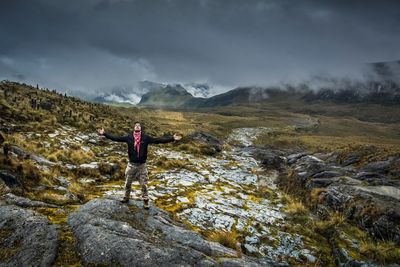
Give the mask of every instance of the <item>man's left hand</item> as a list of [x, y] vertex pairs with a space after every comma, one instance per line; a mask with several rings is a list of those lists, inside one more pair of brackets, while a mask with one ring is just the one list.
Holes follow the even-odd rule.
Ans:
[[176, 134], [174, 134], [173, 138], [174, 136], [174, 140], [179, 141], [182, 137], [182, 135]]

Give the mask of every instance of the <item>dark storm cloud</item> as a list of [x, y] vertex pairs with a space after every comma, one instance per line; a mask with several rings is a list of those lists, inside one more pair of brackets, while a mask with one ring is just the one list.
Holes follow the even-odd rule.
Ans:
[[168, 1], [110, 0], [65, 1], [55, 0], [10, 0], [0, 2], [0, 79], [20, 80], [88, 95], [118, 87], [135, 87], [137, 80], [151, 80], [161, 82], [208, 82], [221, 90], [241, 85], [268, 85], [283, 81], [290, 82], [306, 79], [312, 75], [326, 74], [356, 76], [360, 65], [369, 62], [400, 59], [400, 5], [395, 1], [300, 1], [280, 0], [274, 1], [172, 0]]

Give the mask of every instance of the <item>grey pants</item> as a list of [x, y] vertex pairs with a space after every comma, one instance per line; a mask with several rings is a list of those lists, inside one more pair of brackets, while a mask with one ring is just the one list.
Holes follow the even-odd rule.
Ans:
[[146, 163], [131, 163], [129, 162], [126, 168], [125, 173], [126, 178], [125, 187], [125, 198], [129, 199], [131, 190], [131, 186], [134, 179], [139, 181], [141, 187], [142, 195], [142, 199], [144, 200], [148, 200], [148, 193], [147, 189], [148, 175]]

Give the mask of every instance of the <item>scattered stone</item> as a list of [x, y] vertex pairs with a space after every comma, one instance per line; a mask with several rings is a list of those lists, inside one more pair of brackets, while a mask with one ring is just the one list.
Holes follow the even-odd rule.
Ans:
[[77, 166], [72, 164], [65, 164], [64, 166], [69, 170], [73, 170], [77, 169]]
[[79, 167], [83, 169], [98, 169], [99, 167], [99, 163], [97, 162], [90, 162], [92, 163], [85, 164], [81, 164]]
[[96, 180], [91, 178], [80, 178], [78, 181], [83, 184], [92, 184], [96, 183]]
[[189, 203], [189, 199], [186, 197], [177, 197], [177, 200], [180, 202], [185, 203]]
[[59, 135], [60, 134], [59, 131], [58, 132], [57, 130], [53, 133], [47, 135], [51, 138], [53, 138]]
[[85, 152], [89, 152], [91, 149], [89, 147], [83, 146], [80, 148]]
[[53, 188], [54, 190], [63, 191], [67, 191], [67, 188], [62, 186], [54, 186]]
[[69, 187], [70, 183], [70, 181], [68, 179], [63, 176], [57, 176], [59, 177], [55, 177], [54, 179], [59, 182], [62, 186], [67, 187]]

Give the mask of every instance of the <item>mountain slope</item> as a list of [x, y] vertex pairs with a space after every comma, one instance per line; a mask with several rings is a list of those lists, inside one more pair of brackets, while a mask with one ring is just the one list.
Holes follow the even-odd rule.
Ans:
[[165, 87], [156, 89], [143, 95], [138, 105], [144, 106], [157, 107], [165, 107], [176, 108], [185, 107], [187, 102], [192, 101], [195, 99], [189, 92], [187, 92], [185, 88], [178, 84], [176, 85], [168, 85]]

